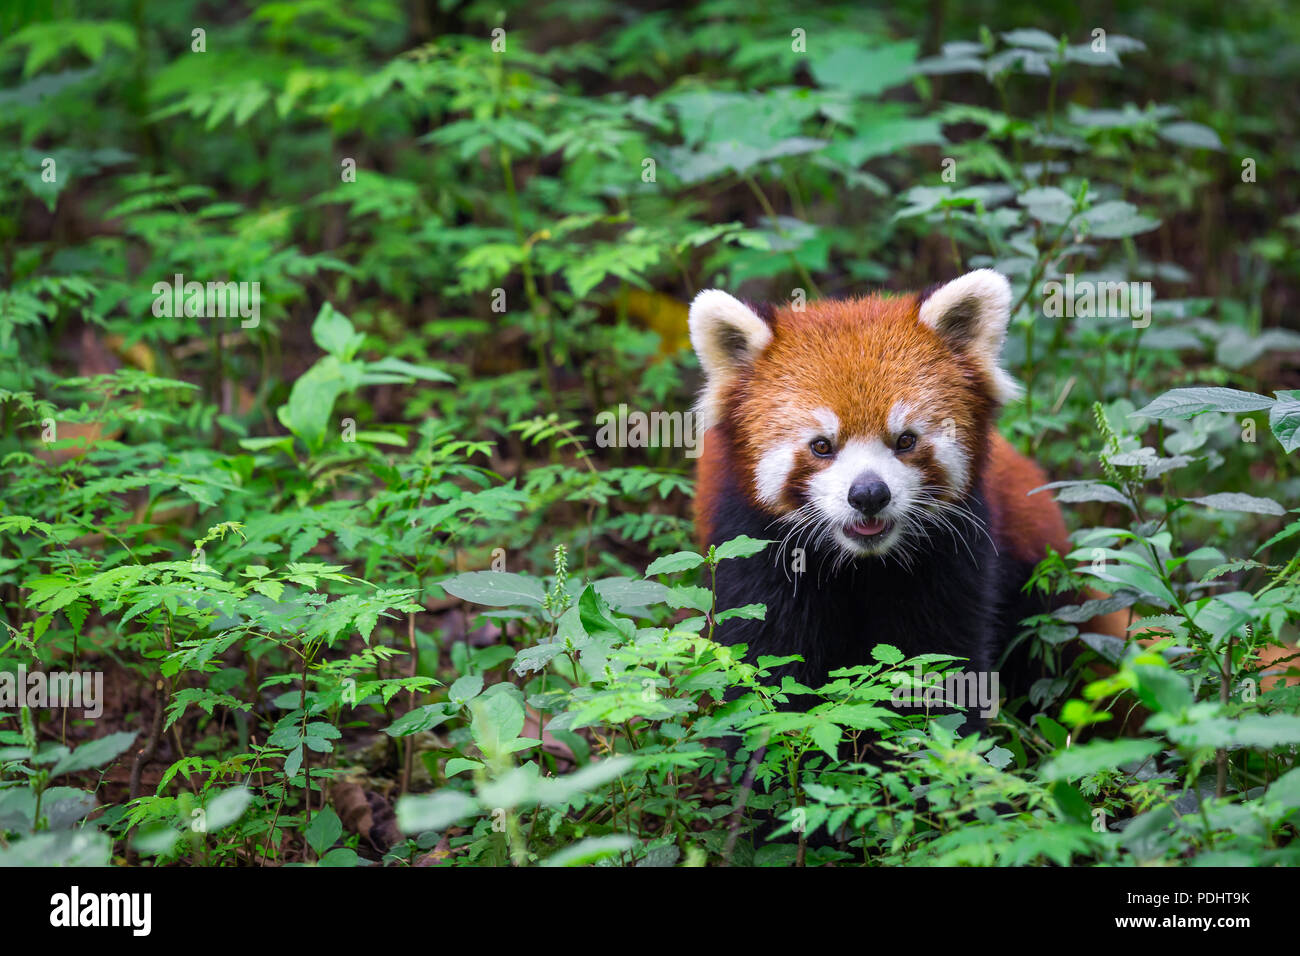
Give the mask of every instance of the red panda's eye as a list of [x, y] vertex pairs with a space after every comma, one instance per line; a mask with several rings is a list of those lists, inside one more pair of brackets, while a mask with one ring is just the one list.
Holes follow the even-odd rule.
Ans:
[[896, 448], [900, 451], [905, 451], [911, 449], [916, 443], [917, 439], [916, 435], [910, 432], [905, 432], [898, 437], [896, 444]]
[[833, 451], [833, 447], [830, 441], [824, 438], [816, 438], [810, 444], [810, 448], [815, 456], [824, 458], [832, 455]]

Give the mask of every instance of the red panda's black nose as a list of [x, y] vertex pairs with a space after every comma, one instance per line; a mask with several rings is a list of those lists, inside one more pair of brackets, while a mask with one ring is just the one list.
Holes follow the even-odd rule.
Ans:
[[888, 485], [875, 473], [867, 472], [855, 479], [849, 490], [847, 498], [850, 505], [867, 517], [873, 517], [889, 503], [891, 495]]

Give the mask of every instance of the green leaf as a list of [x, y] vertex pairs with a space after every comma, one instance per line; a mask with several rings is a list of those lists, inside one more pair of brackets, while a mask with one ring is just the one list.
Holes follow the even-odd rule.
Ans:
[[891, 645], [885, 644], [877, 644], [871, 650], [871, 654], [874, 659], [888, 665], [897, 664], [904, 660], [904, 655], [901, 650]]
[[1065, 748], [1068, 735], [1067, 730], [1059, 723], [1044, 714], [1035, 715], [1034, 721], [1039, 730], [1054, 748], [1060, 750]]
[[318, 865], [322, 867], [354, 867], [359, 865], [360, 859], [355, 850], [347, 847], [338, 847], [330, 851], [321, 858]]
[[638, 845], [636, 840], [626, 835], [615, 834], [603, 836], [585, 838], [554, 854], [542, 862], [541, 866], [556, 867], [581, 866], [624, 853]]
[[252, 801], [254, 795], [247, 787], [236, 786], [213, 795], [209, 793], [205, 805], [204, 829], [208, 833], [215, 833], [238, 820]]
[[448, 712], [447, 705], [440, 702], [415, 708], [400, 717], [390, 725], [384, 728], [385, 733], [393, 737], [406, 736], [432, 729], [451, 719], [452, 714]]
[[766, 606], [762, 604], [751, 604], [724, 610], [717, 614], [715, 620], [717, 624], [733, 618], [760, 620], [764, 620], [766, 616]]
[[587, 586], [580, 597], [578, 604], [580, 622], [585, 633], [591, 637], [618, 640], [622, 640], [624, 635], [618, 624], [612, 615], [607, 603], [592, 586]]
[[833, 760], [838, 760], [838, 748], [843, 732], [840, 726], [829, 721], [823, 720], [812, 725], [811, 736], [814, 743]]
[[1000, 34], [1001, 38], [1007, 45], [1024, 47], [1049, 52], [1056, 52], [1060, 45], [1060, 40], [1043, 30], [1036, 28], [1019, 28]]
[[1131, 415], [1157, 419], [1188, 419], [1199, 413], [1210, 411], [1216, 412], [1239, 413], [1266, 409], [1274, 405], [1274, 399], [1240, 390], [1214, 386], [1178, 388], [1167, 391]]
[[436, 382], [455, 382], [454, 377], [439, 369], [428, 366], [419, 366], [394, 357], [390, 357], [367, 363], [365, 367], [367, 373], [380, 373], [393, 374], [421, 380]]
[[511, 572], [501, 571], [478, 571], [463, 573], [438, 583], [442, 588], [453, 596], [472, 603], [498, 607], [520, 605], [526, 605], [540, 608], [546, 596], [545, 588], [538, 579]]
[[343, 363], [331, 355], [323, 358], [295, 381], [287, 403], [277, 408], [277, 416], [281, 423], [303, 441], [309, 450], [316, 451], [322, 447], [328, 423], [338, 396], [346, 391], [351, 391], [360, 386], [360, 367], [351, 363]]
[[99, 867], [108, 867], [113, 843], [107, 835], [87, 829], [79, 829], [54, 833], [40, 833], [15, 842], [6, 849], [0, 849], [0, 868], [17, 867], [90, 866]]
[[513, 668], [517, 674], [523, 675], [541, 670], [554, 658], [564, 653], [565, 647], [562, 642], [557, 641], [550, 643], [545, 643], [522, 649], [516, 654]]
[[826, 55], [811, 57], [810, 69], [814, 78], [821, 86], [836, 88], [860, 97], [875, 96], [886, 89], [904, 83], [909, 79], [919, 46], [916, 41], [904, 41], [871, 49], [860, 45], [852, 44], [839, 45]]
[[1014, 758], [1014, 754], [1011, 750], [998, 746], [994, 746], [984, 755], [987, 762], [996, 769], [1001, 770], [1005, 768], [1011, 763]]
[[656, 559], [647, 567], [645, 573], [646, 577], [659, 574], [674, 573], [694, 568], [703, 563], [705, 559], [700, 555], [693, 552], [680, 551]]
[[1271, 499], [1253, 496], [1237, 492], [1228, 492], [1193, 498], [1185, 500], [1218, 510], [1273, 515], [1282, 515], [1287, 512], [1284, 507]]
[[715, 553], [718, 560], [734, 558], [746, 558], [760, 553], [775, 541], [767, 539], [753, 539], [745, 535], [741, 535], [718, 546]]
[[1187, 711], [1196, 702], [1193, 693], [1185, 678], [1165, 667], [1145, 665], [1134, 665], [1133, 670], [1138, 678], [1137, 694], [1144, 704], [1152, 709], [1177, 716]]
[[103, 769], [131, 746], [138, 735], [135, 731], [122, 731], [81, 745], [74, 751], [62, 757], [50, 771], [52, 777], [89, 769]]
[[475, 743], [484, 754], [491, 758], [511, 752], [510, 746], [522, 731], [525, 721], [525, 710], [519, 699], [513, 693], [496, 693], [476, 697], [469, 705], [472, 713], [471, 734]]
[[1069, 220], [1075, 205], [1073, 197], [1057, 187], [1036, 187], [1025, 191], [1017, 197], [1017, 202], [1025, 207], [1030, 216], [1048, 224], [1063, 224]]
[[311, 847], [319, 857], [323, 856], [329, 848], [333, 846], [342, 834], [343, 826], [337, 814], [332, 807], [327, 806], [315, 812], [310, 824], [304, 832], [304, 836]]
[[1170, 739], [1183, 746], [1196, 748], [1213, 747], [1244, 747], [1277, 748], [1300, 744], [1300, 716], [1283, 714], [1269, 715], [1252, 714], [1236, 719], [1222, 717], [1202, 720], [1195, 723], [1170, 727], [1166, 732]]
[[1122, 238], [1147, 232], [1159, 227], [1161, 223], [1159, 219], [1141, 214], [1133, 204], [1122, 201], [1108, 201], [1096, 205], [1083, 214], [1082, 219], [1089, 227], [1089, 235], [1098, 238]]
[[481, 761], [460, 757], [454, 757], [447, 760], [444, 769], [444, 776], [450, 778], [466, 770], [482, 769], [485, 765]]
[[1144, 760], [1162, 749], [1161, 741], [1149, 739], [1127, 739], [1123, 740], [1101, 740], [1071, 747], [1056, 755], [1042, 767], [1040, 772], [1043, 779], [1050, 781], [1074, 779], [1105, 769], [1114, 769], [1123, 764]]
[[1092, 819], [1091, 808], [1080, 792], [1074, 787], [1062, 780], [1057, 780], [1051, 787], [1051, 792], [1056, 803], [1066, 817], [1081, 823], [1091, 823]]
[[364, 333], [357, 332], [348, 318], [335, 310], [330, 303], [326, 302], [322, 306], [312, 326], [312, 336], [317, 345], [330, 355], [342, 362], [350, 362], [365, 338]]
[[478, 802], [461, 791], [445, 789], [428, 795], [403, 797], [397, 801], [396, 816], [399, 828], [406, 833], [417, 833], [440, 830], [479, 811]]
[[666, 586], [658, 582], [632, 579], [623, 577], [613, 577], [599, 580], [593, 583], [594, 590], [611, 608], [624, 612], [665, 603], [669, 592]]
[[1096, 501], [1118, 504], [1132, 509], [1132, 504], [1123, 492], [1099, 480], [1085, 479], [1087, 480], [1068, 480], [1052, 482], [1030, 492], [1058, 489], [1057, 500], [1067, 503], [1074, 503]]
[[1270, 410], [1270, 428], [1288, 454], [1300, 448], [1300, 389], [1276, 392], [1277, 402]]
[[484, 684], [484, 678], [482, 674], [469, 674], [461, 677], [452, 683], [448, 691], [449, 700], [455, 704], [460, 705], [468, 702], [482, 691]]
[[1209, 149], [1219, 151], [1223, 150], [1223, 145], [1217, 133], [1212, 129], [1202, 124], [1191, 122], [1177, 122], [1167, 124], [1159, 129], [1159, 135], [1164, 139], [1175, 144], [1195, 148]]
[[181, 833], [173, 826], [169, 824], [162, 825], [141, 829], [132, 842], [132, 848], [144, 856], [156, 856], [170, 853], [181, 838]]

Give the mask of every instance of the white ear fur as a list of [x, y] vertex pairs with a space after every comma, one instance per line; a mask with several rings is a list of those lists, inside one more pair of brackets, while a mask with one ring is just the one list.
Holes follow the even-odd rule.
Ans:
[[722, 400], [722, 394], [732, 375], [739, 369], [752, 363], [771, 341], [772, 333], [767, 324], [747, 306], [724, 291], [712, 289], [699, 292], [690, 306], [689, 325], [691, 342], [705, 375], [705, 383], [697, 407], [704, 428], [710, 427], [717, 419]]
[[954, 347], [975, 358], [989, 372], [998, 401], [1005, 403], [1018, 398], [1022, 391], [1020, 385], [1000, 366], [1000, 356], [1010, 315], [1011, 289], [1009, 282], [1002, 274], [990, 269], [980, 269], [968, 273], [942, 286], [920, 305], [919, 322], [931, 327]]

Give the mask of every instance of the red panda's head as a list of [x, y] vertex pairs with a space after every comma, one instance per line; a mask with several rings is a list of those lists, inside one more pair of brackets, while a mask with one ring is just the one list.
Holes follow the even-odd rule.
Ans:
[[706, 377], [697, 411], [704, 427], [725, 422], [734, 447], [736, 477], [751, 503], [787, 525], [803, 542], [837, 546], [846, 557], [896, 551], [905, 556], [934, 530], [964, 520], [962, 500], [977, 480], [998, 406], [1015, 395], [1018, 387], [998, 362], [1009, 315], [1011, 292], [1007, 279], [992, 270], [976, 270], [946, 284], [926, 298], [877, 296], [808, 302], [802, 311], [783, 305], [766, 320], [724, 291], [699, 292], [690, 309], [690, 336]]

